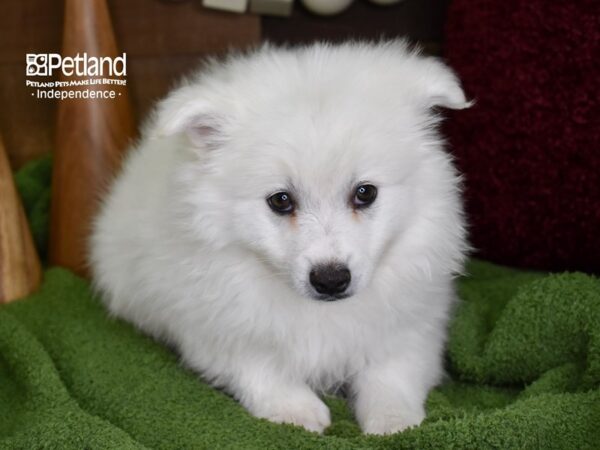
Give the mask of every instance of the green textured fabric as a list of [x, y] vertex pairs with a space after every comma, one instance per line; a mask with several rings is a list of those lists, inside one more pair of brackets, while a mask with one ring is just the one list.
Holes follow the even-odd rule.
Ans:
[[327, 398], [334, 422], [323, 437], [289, 425], [279, 425], [253, 418], [229, 396], [207, 386], [193, 373], [181, 367], [174, 354], [125, 323], [108, 318], [86, 282], [63, 269], [48, 269], [41, 290], [28, 298], [0, 308], [0, 448], [87, 448], [187, 448], [290, 449], [515, 448], [600, 449], [600, 280], [578, 273], [554, 275], [517, 271], [474, 260], [468, 266], [469, 275], [458, 282], [462, 300], [451, 327], [448, 351], [448, 380], [428, 396], [426, 421], [420, 426], [391, 436], [379, 437], [362, 435], [343, 399]]

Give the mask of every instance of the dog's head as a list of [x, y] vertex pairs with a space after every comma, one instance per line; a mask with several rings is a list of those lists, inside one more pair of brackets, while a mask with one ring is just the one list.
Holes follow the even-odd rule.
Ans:
[[181, 88], [158, 107], [158, 131], [164, 135], [176, 135], [179, 143], [191, 150], [179, 176], [178, 185], [182, 191], [185, 220], [197, 237], [221, 248], [231, 245], [246, 248], [259, 264], [267, 265], [273, 276], [307, 297], [331, 301], [350, 296], [368, 287], [384, 258], [403, 240], [438, 240], [433, 225], [460, 220], [456, 175], [435, 131], [435, 107], [462, 108], [469, 106], [454, 74], [439, 61], [408, 51], [402, 42], [383, 44], [349, 44], [337, 47], [318, 45], [298, 50], [265, 48], [246, 56], [236, 56], [213, 66]]

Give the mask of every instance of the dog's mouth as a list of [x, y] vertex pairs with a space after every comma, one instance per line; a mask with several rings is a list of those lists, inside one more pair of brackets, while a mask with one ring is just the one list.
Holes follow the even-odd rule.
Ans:
[[315, 300], [325, 302], [332, 302], [345, 299], [350, 297], [354, 294], [351, 293], [345, 292], [343, 293], [330, 295], [328, 294], [320, 294], [316, 293], [311, 296]]

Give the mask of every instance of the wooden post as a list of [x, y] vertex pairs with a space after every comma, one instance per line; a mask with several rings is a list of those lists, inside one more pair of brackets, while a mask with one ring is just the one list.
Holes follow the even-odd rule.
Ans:
[[[91, 224], [97, 209], [98, 201], [111, 178], [118, 168], [124, 151], [134, 134], [135, 129], [132, 111], [126, 87], [121, 86], [91, 85], [79, 89], [103, 91], [116, 90], [116, 99], [72, 99], [58, 100], [58, 115], [56, 145], [53, 163], [51, 221], [49, 259], [51, 263], [64, 266], [83, 276], [88, 274], [86, 256]], [[78, 54], [96, 57], [115, 57], [119, 56], [107, 5], [105, 0], [65, 0], [65, 11], [62, 56], [74, 57]], [[70, 76], [61, 80], [66, 81], [95, 78]], [[118, 78], [104, 73], [101, 78]], [[68, 90], [78, 89], [74, 87], [62, 87]]]
[[37, 289], [41, 280], [41, 268], [38, 256], [36, 252], [21, 202], [14, 184], [12, 172], [1, 136], [0, 138], [0, 303], [6, 303], [25, 296]]

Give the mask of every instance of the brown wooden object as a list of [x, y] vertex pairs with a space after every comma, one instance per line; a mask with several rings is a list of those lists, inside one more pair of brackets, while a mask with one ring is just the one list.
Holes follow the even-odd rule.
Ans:
[[[102, 85], [81, 87], [100, 90], [113, 89], [118, 93], [115, 99], [67, 99], [58, 101], [58, 114], [52, 183], [52, 201], [49, 258], [51, 263], [66, 267], [83, 276], [87, 275], [86, 255], [92, 220], [96, 212], [102, 192], [118, 168], [124, 151], [134, 134], [134, 122], [131, 106], [126, 88]], [[120, 57], [105, 0], [65, 0], [62, 55], [75, 57], [78, 53], [96, 57]], [[103, 78], [114, 78], [105, 74]], [[76, 77], [68, 77], [69, 82]]]
[[2, 139], [0, 136], [0, 303], [6, 303], [25, 296], [37, 289], [41, 279], [41, 268], [38, 256], [36, 252], [22, 205], [14, 184], [12, 173]]

